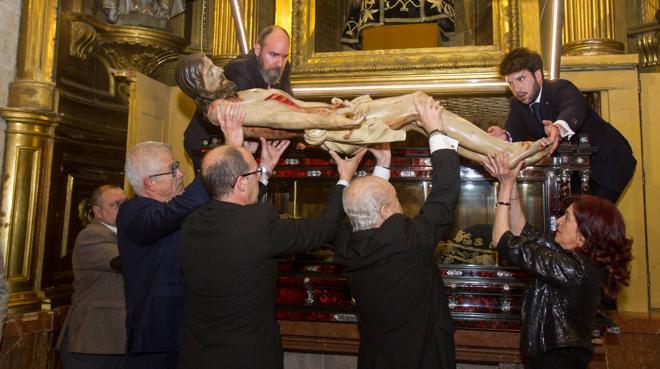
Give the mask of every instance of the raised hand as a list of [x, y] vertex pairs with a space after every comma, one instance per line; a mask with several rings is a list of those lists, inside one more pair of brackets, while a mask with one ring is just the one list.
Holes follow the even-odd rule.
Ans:
[[343, 159], [334, 151], [329, 152], [331, 156], [334, 160], [336, 164], [340, 179], [345, 181], [350, 182], [355, 174], [355, 173], [360, 162], [367, 151], [366, 149], [362, 149], [355, 153], [353, 157]]
[[260, 165], [269, 171], [272, 172], [274, 168], [277, 164], [281, 156], [288, 146], [289, 146], [290, 142], [289, 140], [282, 140], [268, 141], [264, 138], [260, 138], [261, 144], [261, 156]]
[[390, 169], [391, 159], [391, 154], [390, 143], [383, 143], [381, 144], [373, 145], [367, 149], [367, 150], [373, 154], [376, 160], [376, 165]]
[[515, 185], [517, 176], [524, 164], [524, 160], [520, 161], [517, 166], [512, 169], [509, 168], [509, 159], [505, 152], [495, 152], [487, 156], [486, 160], [482, 163], [484, 166], [492, 176], [498, 179], [502, 187]]
[[552, 121], [548, 120], [543, 120], [545, 135], [552, 141], [552, 145], [550, 148], [548, 156], [550, 156], [557, 148], [559, 144], [560, 140], [560, 131], [559, 127], [555, 126]]
[[243, 131], [243, 125], [245, 114], [240, 107], [240, 103], [235, 102], [219, 105], [212, 113], [215, 119], [210, 119], [212, 122], [215, 121], [222, 131], [225, 139], [225, 144], [236, 145], [243, 145], [244, 136]]
[[497, 126], [490, 126], [487, 131], [489, 135], [490, 135], [494, 137], [499, 138], [505, 141], [508, 141], [508, 138], [505, 132], [501, 127]]
[[439, 102], [429, 97], [425, 103], [421, 103], [416, 100], [412, 100], [416, 109], [419, 114], [420, 118], [417, 124], [424, 128], [427, 133], [430, 133], [436, 130], [444, 133], [444, 123], [442, 117], [442, 113], [444, 109], [439, 103]]

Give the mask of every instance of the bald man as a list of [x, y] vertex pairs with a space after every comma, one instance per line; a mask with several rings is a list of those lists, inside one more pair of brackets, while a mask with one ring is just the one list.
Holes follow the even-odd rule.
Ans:
[[384, 179], [374, 176], [355, 179], [344, 193], [342, 203], [352, 225], [341, 230], [335, 244], [335, 262], [345, 266], [344, 273], [357, 303], [360, 338], [358, 369], [371, 368], [388, 369], [455, 368], [453, 327], [442, 282], [432, 255], [436, 245], [451, 226], [460, 188], [459, 159], [456, 151], [457, 141], [443, 135], [442, 107], [430, 100], [422, 106], [415, 104], [421, 118], [421, 124], [428, 134], [433, 168], [432, 189], [419, 214], [412, 220], [403, 215], [394, 187]]
[[[264, 171], [244, 147], [227, 145], [208, 151], [202, 162], [202, 179], [213, 200], [190, 215], [182, 225], [182, 265], [187, 295], [184, 341], [179, 363], [180, 369], [201, 369], [208, 368], [241, 369], [283, 368], [283, 353], [279, 329], [275, 319], [277, 257], [318, 247], [331, 240], [335, 235], [344, 214], [341, 201], [342, 191], [351, 179], [364, 152], [350, 159], [342, 159], [336, 153], [330, 152], [337, 164], [340, 180], [332, 190], [325, 207], [315, 219], [281, 219], [276, 208], [256, 203], [259, 190], [258, 182]], [[262, 138], [262, 164], [264, 152], [270, 152], [275, 163], [289, 143], [278, 142], [265, 146]]]
[[292, 87], [289, 79], [290, 67], [288, 61], [290, 45], [290, 39], [287, 31], [276, 25], [271, 25], [261, 31], [254, 46], [247, 55], [242, 55], [230, 61], [224, 67], [226, 77], [235, 83], [239, 92], [240, 91], [256, 88], [268, 89], [273, 88], [281, 90], [293, 95]]
[[[290, 42], [288, 33], [282, 28], [274, 24], [265, 28], [260, 32], [257, 42], [247, 55], [241, 55], [227, 63], [224, 68], [224, 76], [235, 84], [232, 91], [242, 91], [254, 88], [269, 89], [273, 88], [284, 91], [293, 96], [292, 86], [289, 79], [290, 67], [288, 61]], [[204, 141], [210, 142], [212, 137], [221, 135], [219, 130], [205, 118], [204, 113], [197, 109], [184, 133], [184, 146], [194, 165], [195, 171], [199, 171], [201, 160], [201, 151]], [[215, 78], [215, 76], [205, 76], [205, 80]], [[208, 91], [215, 91], [211, 86], [207, 86]]]

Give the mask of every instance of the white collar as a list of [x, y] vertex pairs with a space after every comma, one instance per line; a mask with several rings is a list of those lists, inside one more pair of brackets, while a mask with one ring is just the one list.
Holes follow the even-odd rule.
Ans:
[[109, 229], [110, 230], [114, 233], [117, 234], [117, 228], [116, 226], [112, 226], [105, 223], [99, 220], [98, 222]]
[[539, 93], [535, 101], [533, 102], [536, 103], [540, 103], [541, 99], [542, 91], [542, 87], [541, 85], [539, 92]]

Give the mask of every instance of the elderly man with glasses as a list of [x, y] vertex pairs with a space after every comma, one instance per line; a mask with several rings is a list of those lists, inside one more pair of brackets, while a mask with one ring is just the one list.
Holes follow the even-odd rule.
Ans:
[[[127, 339], [125, 368], [162, 369], [175, 367], [182, 338], [185, 300], [185, 293], [180, 264], [180, 226], [183, 219], [193, 211], [208, 202], [209, 198], [198, 177], [184, 190], [183, 175], [169, 145], [150, 141], [137, 144], [128, 153], [125, 168], [126, 177], [137, 196], [123, 203], [117, 215], [118, 243], [125, 282]], [[240, 119], [229, 119], [221, 123], [221, 127], [229, 141], [241, 145], [243, 139]], [[275, 163], [265, 160], [264, 165], [274, 167]]]

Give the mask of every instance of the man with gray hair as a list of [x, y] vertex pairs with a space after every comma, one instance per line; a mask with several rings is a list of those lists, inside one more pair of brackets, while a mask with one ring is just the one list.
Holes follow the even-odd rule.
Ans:
[[433, 169], [432, 188], [419, 214], [411, 220], [404, 215], [393, 186], [384, 179], [374, 176], [357, 178], [343, 194], [343, 205], [352, 226], [346, 226], [335, 241], [335, 262], [345, 266], [344, 273], [357, 303], [360, 338], [358, 368], [412, 368], [455, 368], [453, 327], [439, 270], [433, 260], [433, 250], [451, 225], [460, 187], [459, 160], [456, 152], [457, 142], [443, 134], [442, 108], [430, 98], [425, 104], [414, 103], [420, 115], [420, 124], [428, 133]]
[[135, 145], [128, 153], [125, 168], [127, 178], [137, 196], [123, 203], [117, 217], [118, 241], [125, 282], [127, 343], [125, 365], [126, 369], [173, 368], [177, 360], [183, 329], [185, 294], [179, 259], [180, 247], [180, 223], [190, 213], [210, 200], [198, 177], [184, 190], [183, 175], [169, 145], [158, 142], [149, 141]]
[[[126, 369], [175, 369], [182, 340], [185, 311], [185, 292], [180, 259], [181, 246], [180, 237], [180, 224], [193, 211], [210, 200], [198, 176], [185, 190], [183, 184], [183, 175], [169, 145], [158, 142], [145, 142], [136, 145], [129, 151], [125, 166], [126, 175], [137, 196], [123, 203], [117, 216], [118, 240], [125, 281], [127, 340]], [[238, 145], [244, 144], [241, 116], [233, 115], [221, 118], [220, 127], [228, 142]], [[262, 165], [270, 171], [277, 162], [277, 158], [264, 157], [262, 152]]]

